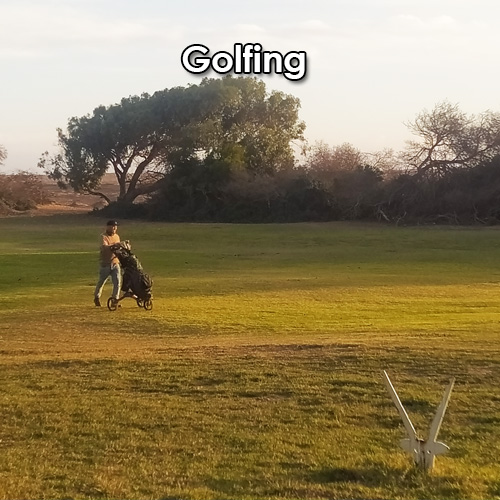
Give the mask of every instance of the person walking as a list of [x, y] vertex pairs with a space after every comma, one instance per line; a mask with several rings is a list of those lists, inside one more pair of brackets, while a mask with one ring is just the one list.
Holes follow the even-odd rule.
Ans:
[[121, 241], [117, 231], [118, 224], [116, 220], [109, 220], [106, 225], [105, 232], [100, 235], [100, 254], [99, 258], [100, 262], [98, 281], [95, 288], [94, 295], [94, 304], [98, 307], [102, 306], [100, 300], [104, 286], [110, 275], [113, 286], [112, 298], [118, 301], [121, 288], [122, 276], [120, 264], [118, 259], [111, 250], [110, 246]]

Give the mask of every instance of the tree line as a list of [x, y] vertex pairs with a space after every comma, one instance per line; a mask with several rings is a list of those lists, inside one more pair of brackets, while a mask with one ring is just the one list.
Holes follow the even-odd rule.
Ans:
[[[488, 111], [477, 115], [466, 115], [455, 105], [443, 101], [429, 111], [422, 111], [407, 125], [414, 138], [401, 153], [388, 150], [366, 155], [350, 144], [333, 146], [320, 142], [309, 146], [304, 139], [305, 123], [299, 119], [300, 102], [296, 97], [276, 91], [268, 91], [263, 80], [228, 76], [220, 79], [204, 79], [200, 84], [173, 88], [123, 99], [118, 104], [97, 107], [90, 115], [70, 118], [66, 130], [58, 129], [59, 150], [55, 155], [43, 154], [39, 166], [63, 188], [101, 196], [109, 204], [104, 210], [108, 215], [179, 221], [265, 222], [277, 221], [378, 220], [397, 222], [497, 223], [500, 219], [500, 114]], [[98, 189], [103, 176], [109, 170], [114, 172], [120, 190], [116, 200], [110, 199]]]

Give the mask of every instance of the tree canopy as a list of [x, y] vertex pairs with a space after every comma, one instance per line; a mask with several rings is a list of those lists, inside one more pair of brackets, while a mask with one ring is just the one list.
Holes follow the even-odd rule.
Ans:
[[78, 192], [98, 194], [110, 201], [99, 189], [102, 177], [110, 168], [115, 173], [120, 189], [118, 200], [129, 204], [139, 196], [154, 192], [163, 184], [165, 175], [178, 165], [192, 158], [210, 158], [228, 163], [235, 169], [246, 169], [257, 172], [272, 172], [293, 166], [294, 160], [292, 141], [302, 141], [305, 124], [298, 119], [300, 103], [297, 98], [277, 91], [268, 93], [264, 82], [253, 78], [234, 78], [229, 76], [221, 79], [204, 79], [200, 84], [162, 90], [151, 95], [145, 94], [123, 98], [120, 103], [109, 106], [100, 106], [87, 116], [69, 118], [66, 132], [58, 128], [59, 153], [51, 157], [45, 152], [38, 164], [62, 186], [69, 186]]

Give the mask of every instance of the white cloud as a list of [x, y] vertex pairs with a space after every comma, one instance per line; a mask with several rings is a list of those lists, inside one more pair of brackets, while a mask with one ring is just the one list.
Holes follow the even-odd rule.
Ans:
[[413, 15], [401, 14], [389, 18], [387, 24], [388, 28], [395, 31], [409, 35], [416, 34], [433, 33], [441, 36], [448, 35], [452, 32], [461, 33], [468, 23], [463, 21], [459, 21], [453, 17], [448, 15], [442, 15], [425, 18]]
[[88, 47], [129, 44], [154, 41], [155, 39], [169, 41], [181, 39], [184, 34], [183, 26], [170, 24], [165, 30], [165, 20], [151, 19], [122, 19], [118, 16], [112, 19], [100, 17], [95, 13], [80, 10], [74, 6], [55, 3], [44, 4], [28, 3], [5, 3], [0, 5], [0, 57], [12, 57], [17, 54], [22, 57], [39, 56], [48, 50], [63, 49], [67, 47]]
[[235, 29], [241, 33], [250, 34], [260, 34], [264, 32], [265, 30], [264, 28], [258, 25], [252, 24], [237, 24], [236, 26], [235, 24]]
[[318, 34], [331, 31], [331, 27], [323, 21], [315, 19], [310, 19], [312, 20], [307, 20], [303, 22], [298, 25], [299, 29], [303, 32], [312, 32], [312, 34]]
[[440, 29], [445, 28], [450, 28], [454, 29], [459, 27], [458, 24], [457, 20], [450, 16], [444, 15], [436, 17], [430, 19], [430, 24], [434, 27], [436, 27]]
[[6, 60], [27, 59], [37, 57], [37, 51], [33, 49], [10, 48], [8, 47], [0, 47], [0, 59]]

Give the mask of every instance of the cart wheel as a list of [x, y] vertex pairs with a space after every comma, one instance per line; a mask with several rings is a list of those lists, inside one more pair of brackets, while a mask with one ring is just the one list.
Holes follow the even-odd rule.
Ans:
[[142, 299], [138, 298], [137, 297], [136, 302], [138, 307], [143, 307], [143, 303]]
[[110, 297], [107, 302], [107, 306], [110, 311], [114, 311], [116, 310], [118, 305], [118, 301], [112, 297]]
[[143, 305], [144, 309], [148, 311], [152, 310], [153, 306], [153, 302], [152, 299], [148, 299], [146, 300], [145, 300]]

